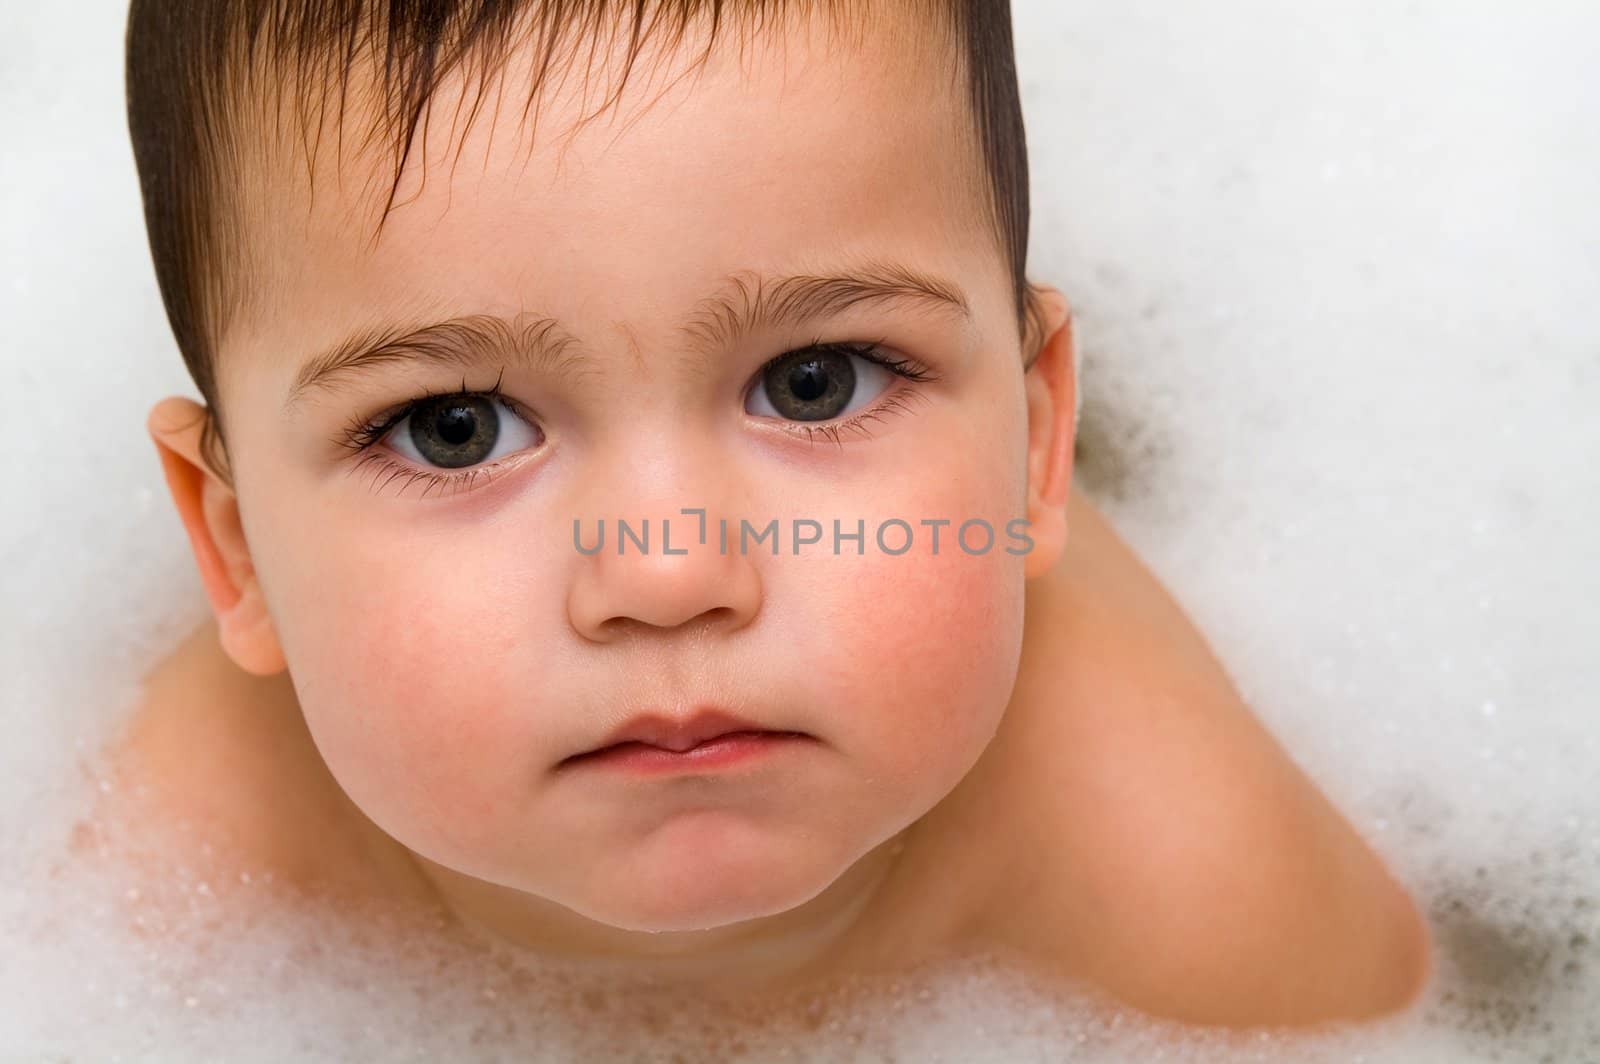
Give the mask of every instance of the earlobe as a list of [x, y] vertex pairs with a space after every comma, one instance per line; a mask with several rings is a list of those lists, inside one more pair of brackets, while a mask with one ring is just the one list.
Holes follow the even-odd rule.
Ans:
[[202, 456], [202, 438], [209, 412], [204, 406], [182, 397], [169, 397], [156, 404], [147, 420], [147, 430], [155, 444], [168, 487], [190, 542], [204, 589], [218, 623], [219, 637], [226, 652], [244, 671], [267, 677], [283, 670], [285, 662], [253, 569], [234, 491], [213, 472]]
[[1024, 376], [1028, 417], [1028, 518], [1034, 546], [1026, 558], [1025, 575], [1029, 579], [1049, 571], [1064, 553], [1067, 535], [1066, 506], [1073, 473], [1073, 451], [1077, 426], [1077, 361], [1070, 308], [1062, 292], [1050, 286], [1035, 286], [1042, 312], [1041, 344]]

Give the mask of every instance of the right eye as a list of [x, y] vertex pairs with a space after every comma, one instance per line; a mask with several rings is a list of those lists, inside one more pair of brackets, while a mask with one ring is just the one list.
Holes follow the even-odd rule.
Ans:
[[[497, 459], [539, 443], [544, 438], [540, 430], [517, 415], [491, 394], [464, 393], [418, 400], [391, 429], [389, 445], [407, 459], [425, 467], [457, 469]], [[510, 413], [509, 426], [499, 412], [500, 408]]]

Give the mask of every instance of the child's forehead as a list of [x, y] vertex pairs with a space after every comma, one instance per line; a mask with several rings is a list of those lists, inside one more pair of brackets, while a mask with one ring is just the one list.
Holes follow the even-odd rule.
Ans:
[[[668, 43], [647, 35], [644, 43], [615, 39], [617, 27], [589, 38], [549, 41], [524, 35], [479, 61], [465, 55], [419, 100], [404, 97], [406, 73], [396, 73], [382, 57], [358, 53], [341, 74], [325, 63], [284, 81], [244, 105], [242, 157], [282, 192], [312, 194], [318, 173], [335, 173], [337, 207], [383, 212], [447, 168], [453, 180], [464, 159], [487, 172], [509, 164], [557, 178], [574, 153], [591, 161], [623, 140], [635, 148], [659, 147], [667, 139], [682, 152], [732, 153], [746, 150], [752, 164], [777, 141], [832, 136], [836, 140], [808, 142], [816, 153], [846, 153], [863, 135], [889, 143], [902, 129], [941, 123], [952, 140], [972, 132], [951, 45], [929, 20], [892, 1], [877, 8], [873, 19], [843, 22], [806, 4], [777, 4], [775, 18], [757, 28], [724, 29], [713, 39], [704, 26]], [[261, 107], [278, 109], [269, 117], [248, 114]]]
[[[282, 153], [270, 167], [250, 238], [263, 258], [257, 322], [341, 317], [339, 308], [364, 303], [447, 305], [476, 310], [515, 310], [522, 293], [662, 302], [662, 314], [674, 316], [712, 280], [735, 270], [784, 270], [834, 259], [908, 260], [940, 273], [938, 260], [983, 253], [987, 244], [980, 165], [956, 78], [924, 61], [912, 61], [888, 29], [846, 37], [812, 19], [745, 44], [732, 40], [701, 57], [692, 44], [665, 55], [646, 55], [606, 112], [615, 70], [587, 82], [579, 75], [548, 82], [524, 115], [537, 50], [525, 45], [506, 58], [501, 76], [482, 86], [460, 76], [441, 83], [388, 203], [395, 158], [326, 123], [313, 167]], [[563, 306], [564, 316], [595, 308]]]

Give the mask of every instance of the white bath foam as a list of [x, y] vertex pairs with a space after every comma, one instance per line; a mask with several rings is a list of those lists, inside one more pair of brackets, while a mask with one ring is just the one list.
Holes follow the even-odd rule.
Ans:
[[[93, 966], [48, 965], [28, 980], [6, 980], [14, 1045], [48, 1048], [54, 1059], [285, 1061], [289, 1060], [862, 1060], [951, 1062], [1076, 1061], [1455, 1061], [1472, 1060], [1476, 1039], [1408, 1017], [1318, 1036], [1270, 1031], [1203, 1031], [1153, 1023], [1138, 1014], [1030, 982], [979, 957], [853, 983], [779, 1002], [768, 1012], [732, 1016], [690, 995], [650, 995], [498, 952], [474, 955], [415, 947], [404, 933], [361, 936], [344, 912], [304, 913], [290, 924], [262, 909], [223, 907], [214, 888], [176, 864], [167, 887], [184, 899], [175, 918], [137, 915], [146, 899], [105, 880], [74, 894], [72, 911], [53, 907], [48, 925], [23, 944], [27, 953], [94, 957]], [[248, 927], [229, 922], [228, 913], [262, 915]], [[122, 929], [137, 920], [135, 936]]]
[[[1413, 1014], [1326, 1040], [1245, 1038], [1216, 1045], [1019, 986], [1004, 973], [963, 965], [816, 1007], [819, 1021], [744, 1044], [748, 1059], [1569, 1061], [1599, 1057], [1600, 799], [1595, 792], [1600, 566], [1595, 557], [1600, 356], [1600, 215], [1590, 193], [1600, 169], [1599, 17], [1581, 6], [1315, 3], [1016, 5], [1034, 180], [1033, 272], [1074, 299], [1086, 361], [1083, 480], [1207, 634], [1257, 713], [1424, 901], [1438, 941], [1439, 979]], [[150, 272], [121, 112], [120, 3], [41, 9], [0, 39], [3, 364], [20, 402], [4, 425], [0, 681], [9, 741], [0, 745], [1, 823], [10, 856], [0, 880], [0, 1059], [570, 1059], [600, 1050], [702, 1060], [713, 1041], [686, 1006], [653, 1029], [602, 1015], [559, 1020], [571, 989], [553, 979], [488, 986], [435, 957], [341, 945], [337, 928], [274, 923], [138, 938], [121, 882], [52, 875], [45, 859], [81, 806], [81, 759], [118, 725], [140, 673], [206, 611], [142, 423], [160, 395], [193, 392], [170, 341]], [[190, 932], [219, 910], [175, 855], [170, 888], [191, 901]]]

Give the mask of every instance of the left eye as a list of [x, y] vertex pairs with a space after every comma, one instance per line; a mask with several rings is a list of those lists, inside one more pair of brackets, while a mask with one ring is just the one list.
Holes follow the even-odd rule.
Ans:
[[858, 353], [828, 348], [814, 347], [783, 354], [764, 368], [746, 406], [746, 412], [798, 421], [826, 421], [853, 412], [873, 401], [893, 379], [893, 372], [879, 363]]
[[[476, 465], [537, 444], [543, 438], [540, 430], [508, 410], [505, 404], [487, 395], [457, 395], [432, 398], [418, 402], [391, 430], [389, 443], [397, 452], [421, 465], [452, 469]], [[509, 417], [502, 417], [499, 410], [505, 410]]]

